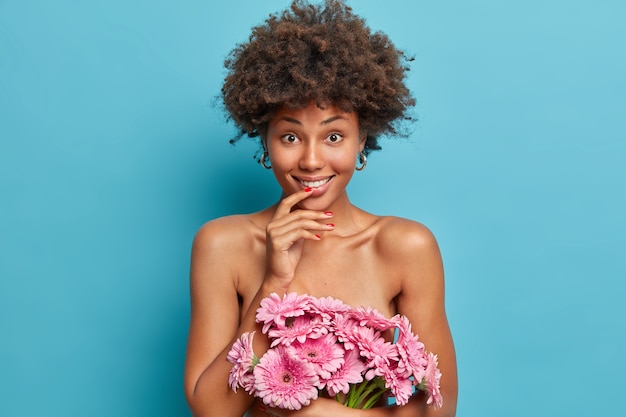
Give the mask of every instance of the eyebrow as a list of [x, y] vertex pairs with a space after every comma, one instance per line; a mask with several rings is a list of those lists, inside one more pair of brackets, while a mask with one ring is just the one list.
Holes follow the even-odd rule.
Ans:
[[[324, 120], [319, 124], [323, 126], [327, 125], [335, 121], [340, 119], [344, 119], [346, 120], [348, 119], [341, 115], [336, 115]], [[303, 124], [298, 120], [294, 118], [286, 116], [283, 117], [281, 117], [281, 120], [289, 122], [294, 124], [301, 125]]]

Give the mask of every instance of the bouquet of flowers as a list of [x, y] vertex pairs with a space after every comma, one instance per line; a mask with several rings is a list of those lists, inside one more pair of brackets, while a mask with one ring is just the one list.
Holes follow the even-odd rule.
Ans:
[[[270, 349], [259, 359], [254, 353], [252, 347], [254, 332], [242, 334], [228, 353], [228, 359], [233, 365], [229, 377], [229, 385], [235, 392], [240, 387], [251, 395], [261, 398], [269, 406], [295, 410], [308, 405], [321, 394], [333, 397], [348, 407], [365, 409], [373, 406], [385, 395], [394, 396], [397, 405], [405, 405], [416, 390], [425, 391], [428, 396], [427, 403], [439, 408], [443, 401], [439, 388], [441, 373], [438, 368], [437, 356], [426, 351], [424, 346], [412, 332], [410, 323], [406, 317], [398, 315], [388, 319], [374, 309], [367, 307], [351, 307], [332, 297], [319, 298], [291, 293], [280, 296], [274, 293], [262, 300], [256, 315], [257, 322], [263, 324], [262, 331], [270, 340]], [[385, 339], [384, 333], [392, 329], [396, 330], [395, 343]]]

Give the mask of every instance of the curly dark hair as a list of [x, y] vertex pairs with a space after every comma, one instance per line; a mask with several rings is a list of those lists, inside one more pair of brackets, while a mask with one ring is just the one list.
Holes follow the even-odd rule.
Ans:
[[284, 106], [295, 109], [305, 107], [314, 100], [320, 108], [333, 103], [345, 112], [357, 112], [360, 128], [368, 134], [364, 152], [380, 149], [377, 139], [380, 135], [405, 136], [400, 123], [412, 119], [408, 112], [415, 102], [404, 82], [410, 58], [396, 48], [386, 34], [379, 32], [372, 33], [364, 19], [356, 16], [343, 0], [325, 0], [323, 5], [313, 5], [304, 0], [294, 0], [289, 9], [272, 15], [262, 24], [253, 28], [248, 42], [236, 45], [223, 64], [228, 71], [221, 92], [226, 110], [240, 131], [233, 143], [243, 136], [256, 137], [265, 135], [268, 122], [279, 108]]

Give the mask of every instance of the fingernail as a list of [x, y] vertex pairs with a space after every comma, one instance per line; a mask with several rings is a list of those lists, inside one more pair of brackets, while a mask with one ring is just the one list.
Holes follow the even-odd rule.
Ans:
[[261, 405], [258, 407], [260, 411], [264, 412], [266, 411], [266, 407], [265, 407], [262, 405]]
[[319, 234], [315, 234], [315, 237], [319, 239], [321, 239], [321, 236]]
[[307, 187], [303, 190], [306, 192], [308, 192], [312, 191], [312, 188], [311, 187]]
[[326, 225], [329, 227], [334, 228], [335, 225], [334, 224], [330, 224], [330, 223]]
[[328, 211], [323, 213], [328, 216], [332, 216], [333, 214], [333, 212]]

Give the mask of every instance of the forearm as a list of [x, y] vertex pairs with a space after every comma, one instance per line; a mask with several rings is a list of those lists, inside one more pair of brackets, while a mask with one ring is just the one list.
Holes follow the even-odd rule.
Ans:
[[198, 380], [196, 384], [194, 392], [188, 396], [188, 402], [190, 410], [195, 417], [241, 417], [249, 407], [253, 399], [242, 389], [235, 392], [228, 386], [228, 375], [232, 366], [226, 359], [227, 351], [221, 354], [204, 371]]
[[397, 406], [393, 405], [382, 407], [377, 407], [366, 410], [349, 408], [334, 400], [329, 398], [320, 398], [311, 402], [310, 406], [305, 406], [300, 410], [295, 412], [274, 408], [267, 408], [265, 416], [282, 417], [361, 417], [455, 417], [455, 404], [451, 403], [438, 410], [431, 406], [426, 404], [426, 398], [418, 392], [405, 406]]
[[426, 404], [426, 399], [423, 393], [417, 392], [406, 405], [402, 406], [389, 405], [391, 406], [373, 408], [368, 410], [364, 410], [362, 417], [454, 417], [456, 413], [456, 404], [451, 402], [446, 404], [445, 400], [442, 408], [438, 409]]

